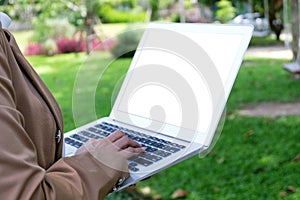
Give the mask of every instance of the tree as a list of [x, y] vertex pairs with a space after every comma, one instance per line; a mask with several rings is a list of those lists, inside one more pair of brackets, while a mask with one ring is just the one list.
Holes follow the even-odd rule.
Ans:
[[300, 72], [300, 61], [299, 34], [300, 34], [299, 25], [300, 19], [299, 21], [300, 16], [299, 14], [300, 10], [299, 9], [300, 5], [299, 4], [299, 0], [291, 0], [291, 15], [294, 17], [291, 17], [292, 31], [292, 46], [293, 58], [293, 62], [289, 63], [283, 65], [283, 68], [295, 75], [299, 74]]
[[283, 30], [283, 1], [281, 0], [272, 0], [270, 1], [269, 2], [269, 23], [272, 31], [275, 33], [277, 40], [281, 39], [279, 38], [282, 30]]
[[217, 2], [218, 10], [216, 12], [216, 19], [220, 21], [222, 23], [226, 23], [230, 21], [235, 15], [235, 8], [233, 7], [231, 2], [227, 0], [219, 0], [221, 1]]
[[65, 10], [69, 13], [71, 9], [71, 11], [76, 14], [77, 12], [77, 19], [78, 17], [82, 19], [81, 22], [83, 23], [78, 23], [76, 19], [75, 24], [80, 27], [82, 27], [86, 34], [86, 50], [87, 54], [89, 54], [91, 50], [90, 44], [91, 38], [91, 37], [94, 33], [94, 26], [96, 22], [96, 18], [97, 16], [95, 13], [94, 8], [97, 1], [91, 0], [60, 0], [61, 3], [69, 9], [70, 10]]
[[[88, 0], [59, 0], [55, 1], [31, 0], [0, 0], [0, 4], [6, 5], [6, 9], [11, 9], [15, 10], [18, 9], [18, 11], [11, 13], [15, 13], [15, 16], [10, 16], [14, 19], [21, 20], [23, 19], [31, 21], [31, 17], [35, 16], [39, 18], [39, 23], [43, 23], [46, 20], [50, 18], [66, 18], [80, 29], [86, 33], [86, 49], [88, 54], [90, 51], [90, 37], [94, 32], [93, 28], [96, 22], [96, 16], [94, 11], [95, 5], [100, 1]], [[23, 16], [26, 15], [26, 17]]]
[[300, 63], [300, 56], [298, 56], [298, 61], [297, 59], [297, 55], [299, 50], [298, 46], [299, 30], [299, 18], [298, 7], [299, 9], [298, 2], [300, 1], [296, 0], [291, 0], [291, 15], [295, 17], [291, 17], [292, 31], [292, 44], [293, 60]]

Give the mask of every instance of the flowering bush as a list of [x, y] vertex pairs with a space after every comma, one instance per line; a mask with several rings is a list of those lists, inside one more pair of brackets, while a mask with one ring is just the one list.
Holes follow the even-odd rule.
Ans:
[[[27, 46], [25, 52], [23, 53], [27, 56], [32, 55], [38, 55], [42, 54], [47, 55], [61, 54], [66, 53], [83, 52], [86, 51], [86, 43], [85, 41], [81, 41], [77, 39], [69, 39], [65, 37], [61, 37], [61, 38], [55, 41], [53, 39], [49, 39], [45, 42], [43, 44], [37, 43], [31, 44]], [[115, 41], [111, 39], [103, 40], [105, 41], [101, 42], [96, 38], [93, 38], [90, 42], [90, 47], [92, 51], [101, 51], [111, 49], [115, 45]]]
[[39, 55], [43, 54], [42, 45], [38, 43], [32, 43], [34, 44], [29, 44], [26, 48], [24, 54], [27, 56], [35, 55]]
[[56, 41], [60, 38], [63, 37], [68, 38], [72, 38], [76, 31], [76, 30], [75, 26], [69, 23], [68, 19], [64, 18], [56, 18], [54, 19], [50, 18], [43, 19], [45, 18], [34, 18], [32, 22], [32, 24], [34, 31], [31, 39], [36, 42], [43, 43], [48, 39], [52, 39]]
[[[90, 46], [92, 51], [97, 51], [110, 50], [115, 45], [115, 41], [113, 39], [109, 39], [102, 41], [102, 42], [95, 38], [93, 38], [90, 42]], [[86, 51], [86, 43], [85, 41], [81, 43], [81, 45], [82, 51]]]
[[66, 53], [79, 52], [83, 51], [82, 46], [80, 42], [81, 41], [78, 41], [74, 39], [70, 39], [63, 37], [64, 38], [60, 38], [56, 43], [58, 49], [58, 53]]
[[58, 50], [55, 40], [54, 40], [50, 38], [46, 40], [42, 45], [42, 49], [44, 54], [48, 56], [52, 56], [56, 54]]

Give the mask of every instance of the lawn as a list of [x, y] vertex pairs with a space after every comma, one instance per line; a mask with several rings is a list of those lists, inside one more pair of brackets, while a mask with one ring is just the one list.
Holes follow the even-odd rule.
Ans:
[[[267, 59], [245, 58], [227, 104], [227, 111], [225, 124], [221, 136], [210, 154], [203, 158], [196, 156], [155, 175], [149, 179], [137, 184], [137, 191], [125, 191], [112, 195], [106, 199], [147, 199], [141, 192], [147, 190], [149, 196], [158, 196], [162, 199], [171, 199], [172, 193], [178, 189], [182, 189], [188, 192], [185, 199], [239, 199], [243, 200], [248, 199], [252, 200], [263, 199], [300, 199], [300, 162], [293, 162], [294, 157], [300, 153], [299, 132], [300, 116], [290, 116], [274, 118], [250, 117], [242, 117], [237, 114], [238, 109], [250, 103], [270, 101], [285, 102], [300, 100], [300, 81], [290, 79], [289, 74], [282, 69], [282, 64], [288, 62], [287, 60], [274, 59], [274, 60]], [[77, 71], [86, 65], [83, 71], [85, 83], [83, 89], [87, 91], [95, 91], [95, 101], [96, 115], [100, 117], [108, 114], [111, 107], [111, 98], [115, 85], [122, 77], [130, 63], [130, 59], [122, 59], [115, 61], [108, 68], [106, 64], [110, 59], [108, 54], [102, 53], [96, 56], [98, 60], [91, 59], [81, 52], [80, 54], [68, 54], [51, 57], [38, 56], [28, 57], [29, 60], [53, 93], [62, 109], [65, 123], [65, 131], [75, 128], [72, 110], [72, 98], [73, 92], [83, 92], [80, 88], [74, 89], [74, 83]], [[99, 81], [93, 77], [105, 68], [104, 72]], [[86, 112], [84, 118], [93, 120], [93, 113]], [[83, 110], [85, 110], [85, 99], [81, 99]]]

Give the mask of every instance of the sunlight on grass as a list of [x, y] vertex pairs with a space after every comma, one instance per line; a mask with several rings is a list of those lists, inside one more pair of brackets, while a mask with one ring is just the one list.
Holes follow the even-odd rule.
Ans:
[[45, 66], [41, 66], [35, 69], [39, 75], [47, 74], [52, 72], [53, 71], [53, 67], [49, 66], [49, 65]]
[[[260, 58], [259, 59], [246, 57], [240, 70], [226, 107], [227, 111], [225, 123], [220, 137], [213, 149], [206, 157], [202, 158], [195, 156], [155, 175], [148, 179], [137, 184], [137, 190], [126, 190], [107, 197], [108, 200], [125, 200], [146, 199], [145, 195], [140, 194], [146, 187], [149, 194], [148, 198], [153, 200], [155, 196], [164, 199], [171, 199], [172, 193], [179, 189], [185, 189], [188, 193], [184, 199], [195, 200], [217, 200], [255, 200], [259, 199], [268, 200], [300, 200], [300, 162], [293, 162], [294, 157], [300, 153], [299, 132], [300, 116], [286, 116], [274, 118], [254, 117], [242, 117], [237, 114], [239, 109], [250, 103], [252, 104], [271, 101], [280, 102], [292, 102], [300, 100], [300, 81], [290, 78], [290, 74], [282, 69], [282, 65], [290, 60]], [[89, 114], [87, 110], [91, 105], [87, 105], [85, 94], [92, 95], [95, 102], [94, 108], [96, 112], [96, 117], [107, 116], [110, 112], [117, 88], [116, 84], [120, 83], [130, 63], [131, 59], [121, 59], [117, 60], [111, 59], [109, 52], [95, 52], [89, 57], [84, 53], [57, 55], [52, 57], [40, 56], [26, 57], [41, 77], [55, 97], [62, 110], [65, 132], [75, 128], [73, 104], [74, 92], [82, 96], [79, 107], [82, 118], [88, 122], [94, 118], [93, 113]], [[103, 24], [103, 27], [96, 27], [97, 33], [103, 38], [113, 37], [124, 31], [128, 24]], [[33, 31], [25, 32], [15, 32], [14, 36], [23, 52], [30, 39]], [[255, 38], [251, 40], [250, 46], [282, 45], [282, 42], [277, 42], [270, 36], [263, 38]], [[78, 76], [84, 76], [84, 87], [74, 88]]]
[[21, 31], [13, 32], [13, 34], [16, 40], [17, 44], [18, 44], [21, 51], [24, 52], [27, 45], [30, 43], [32, 35], [33, 35], [33, 31], [31, 30], [29, 31]]
[[96, 33], [101, 37], [103, 36], [106, 37], [113, 37], [117, 36], [117, 35], [125, 30], [128, 25], [127, 23], [117, 23], [113, 24], [106, 24], [96, 25], [95, 28]]
[[277, 156], [273, 155], [267, 155], [258, 160], [258, 164], [263, 165], [278, 165], [280, 160]]
[[[293, 158], [299, 154], [300, 145], [299, 140], [299, 128], [300, 120], [299, 116], [288, 116], [275, 118], [243, 117], [239, 116], [236, 111], [248, 103], [253, 103], [269, 101], [295, 101], [300, 99], [300, 80], [290, 79], [289, 74], [282, 69], [282, 64], [287, 60], [277, 60], [247, 58], [239, 73], [227, 104], [227, 114], [222, 133], [211, 153], [201, 159], [197, 156], [191, 158], [151, 177], [151, 178], [137, 184], [138, 191], [143, 188], [150, 188], [150, 196], [158, 195], [163, 199], [170, 199], [173, 192], [179, 189], [185, 189], [188, 193], [185, 199], [219, 199], [223, 200], [232, 199], [242, 200], [247, 199], [254, 200], [258, 199], [271, 200], [282, 199], [281, 193], [286, 192], [285, 199], [298, 199], [300, 189], [300, 162], [294, 162]], [[84, 92], [93, 91], [96, 86], [95, 101], [95, 107], [98, 117], [109, 115], [114, 88], [126, 72], [131, 60], [127, 59], [116, 60], [107, 66], [105, 60], [110, 58], [98, 51], [94, 59], [90, 59], [84, 54], [68, 54], [51, 57], [37, 56], [29, 57], [29, 60], [53, 93], [62, 109], [65, 126], [65, 132], [75, 127], [73, 118], [72, 101], [73, 89], [78, 71], [86, 63], [88, 67], [85, 73], [87, 86], [77, 92]], [[106, 198], [116, 200], [121, 199], [132, 200], [138, 198], [134, 192], [123, 191]], [[93, 80], [97, 80], [98, 67], [105, 69], [95, 87]], [[84, 111], [86, 105], [82, 100], [83, 116], [89, 117]], [[295, 187], [295, 192], [287, 191], [289, 185]], [[46, 69], [41, 69], [46, 65]]]

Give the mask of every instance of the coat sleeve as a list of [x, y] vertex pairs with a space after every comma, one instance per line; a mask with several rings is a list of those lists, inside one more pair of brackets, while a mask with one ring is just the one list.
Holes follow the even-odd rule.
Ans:
[[0, 29], [0, 137], [1, 135], [0, 144], [0, 199], [22, 200], [23, 199], [62, 199], [67, 200], [86, 199], [90, 200], [99, 199], [103, 199], [111, 190], [113, 186], [121, 175], [120, 171], [114, 170], [97, 161], [89, 152], [87, 152], [67, 158], [61, 158], [47, 169], [45, 169], [38, 165], [36, 148], [25, 129], [25, 125], [22, 113], [18, 111], [15, 91], [12, 79], [12, 74], [7, 57], [8, 47], [5, 38], [5, 33]]

